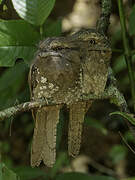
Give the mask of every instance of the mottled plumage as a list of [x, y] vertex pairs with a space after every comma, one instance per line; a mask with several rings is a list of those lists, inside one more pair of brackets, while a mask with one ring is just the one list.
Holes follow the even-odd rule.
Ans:
[[88, 108], [92, 102], [87, 102], [83, 100], [83, 95], [89, 94], [93, 94], [98, 95], [104, 91], [107, 79], [108, 71], [109, 64], [111, 56], [111, 52], [109, 43], [106, 37], [102, 35], [95, 30], [92, 29], [80, 31], [70, 36], [66, 37], [58, 37], [48, 38], [40, 43], [39, 48], [30, 70], [29, 79], [29, 84], [31, 91], [31, 100], [40, 100], [42, 99], [46, 100], [46, 106], [38, 109], [33, 112], [34, 120], [35, 118], [35, 127], [32, 148], [31, 158], [31, 162], [32, 166], [38, 166], [42, 159], [47, 166], [51, 166], [55, 163], [56, 149], [56, 129], [59, 118], [59, 112], [62, 105], [66, 104], [69, 109], [69, 116], [68, 149], [69, 155], [74, 156], [78, 155], [80, 147], [81, 141], [82, 128], [85, 114]]

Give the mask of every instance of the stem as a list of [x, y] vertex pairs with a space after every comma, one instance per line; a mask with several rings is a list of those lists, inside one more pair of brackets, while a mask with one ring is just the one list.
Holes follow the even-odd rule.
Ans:
[[129, 45], [129, 42], [127, 36], [127, 32], [125, 20], [124, 11], [123, 4], [122, 0], [118, 0], [118, 4], [120, 19], [121, 26], [122, 32], [122, 36], [124, 49], [125, 53], [124, 52], [125, 56], [125, 60], [127, 65], [129, 80], [130, 80], [131, 92], [133, 103], [134, 113], [135, 111], [135, 84], [134, 86], [135, 81], [132, 67], [134, 66], [132, 64], [131, 53]]
[[[120, 53], [124, 54], [124, 53], [123, 49], [116, 49], [112, 48], [112, 52], [116, 53]], [[135, 55], [135, 50], [131, 50], [130, 53], [133, 55]]]
[[41, 24], [40, 29], [40, 36], [42, 40], [43, 37], [43, 26]]

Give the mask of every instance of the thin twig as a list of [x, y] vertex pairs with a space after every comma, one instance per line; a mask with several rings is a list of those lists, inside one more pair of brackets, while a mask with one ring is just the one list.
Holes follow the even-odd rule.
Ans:
[[32, 102], [27, 102], [11, 107], [6, 109], [2, 111], [0, 111], [0, 121], [4, 120], [6, 118], [10, 118], [10, 117], [18, 114], [19, 113], [23, 112], [28, 111], [35, 108], [44, 106], [46, 105], [46, 101], [37, 101], [39, 102], [33, 101], [34, 102], [30, 101]]
[[125, 56], [125, 59], [127, 66], [129, 78], [131, 87], [131, 92], [133, 103], [134, 113], [135, 111], [135, 81], [133, 72], [133, 68], [131, 56], [131, 51], [129, 45], [129, 43], [127, 35], [127, 30], [125, 20], [124, 11], [123, 4], [122, 0], [118, 0], [118, 4], [120, 19], [122, 34], [123, 43], [125, 54], [124, 52]]
[[119, 130], [119, 134], [123, 141], [133, 154], [135, 154], [135, 152], [132, 147], [128, 144], [126, 140], [123, 136], [121, 132]]
[[106, 167], [103, 165], [90, 158], [90, 162], [91, 166], [92, 166], [100, 172], [103, 173], [105, 173], [112, 176], [116, 176], [116, 173], [111, 169], [107, 167]]

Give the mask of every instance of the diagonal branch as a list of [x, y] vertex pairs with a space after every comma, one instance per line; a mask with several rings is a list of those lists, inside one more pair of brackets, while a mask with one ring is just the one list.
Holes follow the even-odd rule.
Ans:
[[[84, 101], [93, 100], [99, 100], [108, 99], [113, 103], [119, 108], [123, 111], [127, 111], [127, 105], [123, 95], [120, 93], [116, 86], [112, 83], [102, 94], [98, 95], [88, 94], [90, 95], [83, 95], [83, 99]], [[1, 121], [12, 116], [19, 114], [19, 113], [31, 110], [35, 108], [41, 107], [49, 105], [55, 105], [44, 100], [40, 100], [42, 101], [35, 101], [27, 102], [20, 104], [19, 105], [8, 108], [2, 111], [0, 111], [0, 121]], [[82, 101], [82, 99], [79, 100]]]
[[28, 111], [35, 108], [45, 106], [47, 102], [45, 101], [41, 101], [35, 102], [37, 101], [30, 101], [32, 102], [27, 102], [11, 107], [6, 109], [2, 111], [0, 111], [0, 121], [4, 120], [6, 118], [10, 118], [10, 117], [18, 114], [22, 112]]

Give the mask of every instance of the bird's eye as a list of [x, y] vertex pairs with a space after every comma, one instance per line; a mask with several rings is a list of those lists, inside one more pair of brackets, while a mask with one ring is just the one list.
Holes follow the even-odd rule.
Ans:
[[52, 47], [52, 49], [56, 51], [65, 49], [66, 50], [72, 49], [73, 48], [59, 46], [55, 46], [57, 47]]
[[63, 48], [59, 46], [55, 47], [52, 48], [52, 49], [57, 51], [58, 50], [62, 50]]
[[93, 39], [92, 39], [88, 42], [91, 44], [96, 44], [95, 40]]
[[60, 47], [57, 47], [57, 50], [62, 50], [64, 48]]

